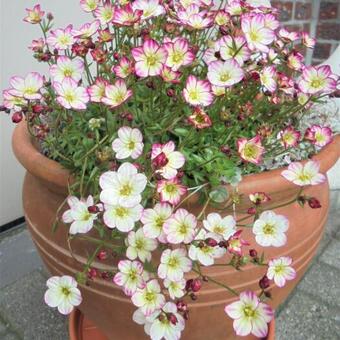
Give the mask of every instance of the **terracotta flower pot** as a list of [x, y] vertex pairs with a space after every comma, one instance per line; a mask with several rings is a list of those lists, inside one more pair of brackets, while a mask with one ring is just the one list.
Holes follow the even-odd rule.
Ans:
[[[86, 256], [91, 245], [84, 241], [77, 240], [67, 243], [68, 228], [61, 223], [54, 234], [51, 229], [57, 210], [66, 197], [69, 173], [57, 163], [43, 156], [34, 147], [24, 124], [19, 124], [14, 132], [13, 141], [13, 148], [17, 158], [27, 170], [23, 190], [23, 202], [27, 224], [37, 248], [44, 262], [52, 274], [57, 275], [67, 274], [74, 276], [76, 272], [82, 269], [82, 264], [86, 263]], [[314, 255], [321, 239], [328, 212], [329, 200], [329, 192], [328, 181], [321, 185], [305, 188], [305, 194], [319, 198], [322, 205], [321, 209], [302, 208], [296, 203], [276, 210], [287, 217], [291, 223], [287, 233], [288, 241], [284, 247], [266, 249], [266, 258], [286, 255], [293, 258], [293, 265], [297, 272], [297, 279], [289, 282], [284, 288], [271, 287], [273, 298], [270, 304], [275, 308], [284, 301], [303, 275]], [[83, 303], [79, 307], [86, 317], [94, 322], [99, 329], [110, 339], [122, 339], [126, 340], [147, 339], [143, 328], [132, 321], [132, 314], [135, 308], [121, 290], [111, 282], [95, 278], [89, 286], [82, 286]], [[198, 295], [198, 300], [189, 304], [190, 318], [182, 335], [183, 340], [210, 340], [233, 339], [232, 322], [224, 313], [224, 306], [236, 299], [225, 290], [211, 283], [206, 283]], [[275, 204], [288, 201], [297, 194], [298, 188], [281, 176], [282, 168], [258, 174], [246, 176], [239, 187], [239, 192], [245, 194], [257, 191], [264, 191], [271, 196]], [[228, 267], [205, 268], [205, 274], [225, 283], [240, 292], [248, 289], [258, 291], [258, 280], [265, 272], [265, 268], [248, 265], [241, 272]], [[336, 161], [340, 155], [340, 135], [333, 142], [327, 146], [314, 158], [321, 162], [321, 172], [325, 173]], [[117, 264], [118, 259], [110, 258], [107, 263], [94, 263], [94, 267], [103, 270]], [[256, 246], [251, 230], [247, 227], [242, 236]], [[200, 208], [195, 201], [190, 201], [187, 208], [194, 212]], [[248, 206], [246, 201], [244, 207]]]

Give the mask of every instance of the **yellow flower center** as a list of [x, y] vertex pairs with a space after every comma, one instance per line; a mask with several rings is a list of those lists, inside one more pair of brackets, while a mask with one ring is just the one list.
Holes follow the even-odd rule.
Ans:
[[83, 215], [80, 217], [82, 217], [81, 219], [82, 221], [86, 221], [90, 220], [91, 216], [91, 213], [87, 211], [84, 211]]
[[280, 274], [278, 273], [282, 273], [284, 269], [284, 265], [276, 265], [274, 269], [275, 273]]
[[263, 233], [266, 235], [273, 235], [275, 231], [274, 225], [273, 225], [269, 223], [267, 223], [263, 228]]
[[243, 309], [244, 314], [246, 317], [250, 317], [251, 318], [255, 316], [256, 312], [257, 311], [253, 309], [252, 306], [248, 305], [246, 305]]
[[30, 95], [35, 94], [37, 92], [35, 88], [31, 87], [27, 87], [26, 89], [25, 87], [24, 93]]
[[165, 185], [164, 189], [168, 194], [172, 194], [176, 193], [177, 189], [176, 185], [174, 184], [169, 183]]
[[189, 98], [190, 96], [191, 100], [198, 100], [199, 98], [199, 91], [196, 89], [192, 89], [189, 93]]
[[257, 31], [251, 31], [249, 34], [250, 40], [256, 42], [259, 40], [260, 40], [260, 36]]
[[310, 85], [312, 85], [310, 86], [316, 89], [321, 88], [319, 87], [323, 87], [324, 83], [325, 82], [321, 79], [319, 78], [315, 78], [311, 81]]
[[187, 224], [183, 223], [181, 223], [178, 230], [180, 234], [185, 235], [187, 234], [189, 228]]
[[67, 100], [65, 101], [72, 102], [75, 100], [75, 96], [73, 92], [69, 91], [70, 92], [66, 92], [64, 95], [64, 98]]
[[178, 258], [176, 257], [171, 257], [168, 262], [168, 266], [174, 268], [176, 268], [179, 264]]
[[63, 72], [64, 76], [66, 77], [70, 77], [72, 76], [74, 72], [73, 73], [73, 69], [69, 68], [65, 68]]
[[310, 181], [312, 177], [312, 175], [310, 173], [306, 172], [301, 172], [303, 173], [299, 174], [298, 179], [302, 181]]
[[314, 136], [316, 141], [320, 143], [320, 142], [324, 142], [325, 140], [325, 136], [319, 132], [316, 132]]
[[128, 213], [128, 209], [124, 207], [117, 207], [115, 210], [116, 217], [117, 216], [119, 217], [122, 218], [126, 217]]
[[119, 192], [121, 196], [128, 196], [132, 193], [132, 189], [131, 185], [127, 183], [128, 184], [125, 184], [121, 187]]
[[142, 239], [137, 239], [135, 242], [135, 248], [138, 250], [143, 250], [145, 247], [145, 241]]
[[153, 55], [148, 55], [146, 61], [148, 66], [153, 66], [155, 65], [157, 61], [157, 57]]
[[132, 281], [136, 280], [138, 278], [137, 273], [135, 269], [131, 269], [128, 275], [129, 279]]
[[257, 154], [257, 147], [255, 145], [251, 144], [246, 144], [244, 148], [244, 150], [243, 152], [245, 157], [248, 158], [256, 158]]
[[145, 300], [150, 303], [154, 302], [156, 297], [155, 296], [154, 292], [147, 292], [145, 295]]
[[157, 228], [162, 229], [164, 223], [164, 219], [161, 217], [157, 217], [155, 221], [155, 224]]
[[220, 75], [220, 81], [225, 82], [229, 80], [230, 80], [231, 77], [229, 73], [227, 72]]
[[218, 226], [218, 225], [214, 227], [213, 231], [218, 234], [222, 234], [224, 232], [224, 228], [220, 226]]
[[65, 45], [69, 44], [70, 42], [70, 38], [68, 36], [64, 35], [62, 36], [58, 39], [58, 40], [60, 44]]
[[128, 149], [131, 150], [133, 150], [135, 147], [136, 143], [135, 142], [131, 140], [132, 141], [129, 141], [128, 145]]
[[113, 15], [112, 14], [112, 10], [109, 8], [108, 8], [104, 10], [102, 14], [102, 16], [105, 21], [109, 21], [111, 20]]
[[70, 292], [69, 288], [65, 287], [62, 287], [61, 290], [63, 295], [68, 296], [71, 294], [71, 290]]
[[183, 58], [183, 53], [182, 53], [178, 51], [177, 51], [173, 53], [172, 58], [173, 62], [177, 64], [178, 63], [182, 62]]

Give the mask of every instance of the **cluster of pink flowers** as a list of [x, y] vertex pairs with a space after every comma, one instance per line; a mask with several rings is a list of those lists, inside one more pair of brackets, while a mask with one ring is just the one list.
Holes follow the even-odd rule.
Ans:
[[[247, 256], [245, 248], [252, 242], [241, 237], [243, 229], [236, 216], [214, 213], [205, 214], [206, 206], [196, 217], [183, 202], [206, 186], [206, 182], [190, 188], [184, 178], [191, 151], [185, 153], [185, 144], [190, 142], [191, 135], [185, 129], [183, 138], [165, 138], [180, 135], [178, 125], [190, 128], [199, 135], [222, 128], [224, 144], [218, 145], [222, 153], [249, 169], [262, 164], [269, 150], [267, 135], [285, 152], [305, 141], [317, 149], [332, 142], [332, 129], [327, 126], [312, 125], [305, 131], [301, 131], [287, 118], [283, 125], [274, 128], [263, 125], [258, 131], [242, 132], [235, 138], [235, 149], [225, 144], [229, 137], [228, 117], [236, 112], [229, 112], [228, 99], [232, 102], [249, 87], [253, 90], [246, 103], [239, 105], [238, 120], [242, 121], [255, 114], [253, 101], [265, 99], [266, 103], [278, 107], [284, 103], [295, 103], [295, 111], [303, 110], [320, 97], [328, 95], [337, 89], [339, 79], [328, 66], [305, 66], [303, 55], [292, 46], [300, 42], [307, 48], [313, 48], [315, 41], [306, 33], [289, 32], [280, 27], [276, 10], [271, 7], [250, 5], [241, 0], [234, 0], [219, 8], [210, 0], [187, 0], [171, 1], [149, 0], [122, 1], [80, 0], [81, 8], [95, 17], [77, 29], [72, 26], [50, 30], [52, 15], [45, 16], [39, 5], [27, 10], [25, 21], [42, 27], [45, 37], [33, 41], [30, 47], [37, 59], [49, 64], [48, 78], [34, 71], [23, 77], [15, 76], [10, 79], [10, 87], [3, 92], [5, 110], [13, 110], [13, 122], [20, 122], [24, 115], [29, 122], [50, 111], [69, 112], [76, 117], [95, 112], [88, 124], [94, 132], [98, 145], [107, 140], [115, 162], [98, 176], [97, 193], [84, 198], [71, 195], [67, 201], [69, 208], [62, 217], [64, 223], [70, 224], [69, 233], [75, 236], [94, 230], [95, 223], [111, 230], [124, 240], [124, 253], [113, 276], [113, 283], [121, 287], [136, 308], [133, 319], [143, 326], [152, 339], [179, 339], [188, 318], [186, 298], [197, 299], [196, 293], [205, 287], [200, 267], [214, 266], [217, 259], [234, 258], [233, 265], [238, 269]], [[259, 283], [261, 294], [249, 291], [240, 292], [238, 300], [225, 307], [225, 313], [234, 320], [234, 329], [239, 336], [251, 334], [264, 338], [274, 314], [272, 308], [263, 301], [265, 291], [272, 283], [281, 288], [296, 275], [291, 258], [283, 256], [260, 263], [267, 270]], [[248, 216], [255, 217], [251, 227], [256, 244], [262, 248], [284, 246], [287, 241], [288, 219], [272, 210], [256, 209], [272, 199], [264, 192], [254, 192], [249, 197], [250, 205]], [[316, 161], [292, 162], [281, 176], [298, 186], [317, 185], [326, 181]], [[64, 277], [49, 281], [46, 302], [66, 314], [72, 310], [72, 304], [60, 309], [53, 296], [65, 288], [74, 294], [74, 307], [82, 301], [72, 279]], [[144, 126], [144, 116], [168, 103], [171, 98], [170, 109], [180, 113], [180, 119], [174, 116], [166, 130]], [[160, 243], [163, 250], [155, 272], [146, 269]], [[100, 120], [105, 120], [109, 135], [99, 142]], [[254, 265], [259, 261], [255, 248], [248, 251]], [[44, 120], [35, 130], [47, 131]], [[319, 207], [312, 198], [307, 198], [310, 207]], [[198, 274], [195, 279], [185, 279], [188, 272]], [[156, 101], [151, 93], [158, 93], [162, 100]], [[265, 117], [270, 121], [275, 112]], [[203, 158], [203, 166], [210, 161]], [[138, 116], [138, 125], [133, 119]]]

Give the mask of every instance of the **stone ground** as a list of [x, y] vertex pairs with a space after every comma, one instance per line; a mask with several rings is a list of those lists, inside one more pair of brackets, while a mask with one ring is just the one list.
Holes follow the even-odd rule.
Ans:
[[[67, 319], [54, 310], [47, 307], [43, 301], [43, 297], [47, 275], [37, 254], [27, 231], [23, 225], [0, 236], [0, 340], [47, 340], [68, 340]], [[340, 191], [332, 192], [332, 204], [331, 211], [325, 234], [320, 246], [317, 256], [307, 273], [284, 306], [277, 311], [276, 326], [276, 340], [340, 340], [340, 208]]]

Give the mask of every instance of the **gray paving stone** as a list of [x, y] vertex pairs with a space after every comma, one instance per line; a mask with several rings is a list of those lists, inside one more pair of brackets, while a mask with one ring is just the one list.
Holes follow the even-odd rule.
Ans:
[[340, 308], [340, 271], [333, 267], [332, 267], [325, 263], [321, 262], [316, 262], [304, 277], [298, 286], [298, 290], [300, 290], [314, 296], [319, 299], [328, 303], [332, 306]]
[[28, 340], [44, 340], [48, 339], [59, 340], [63, 340], [68, 339], [67, 328], [67, 318], [59, 314], [56, 310], [46, 306], [43, 300], [43, 296], [46, 289], [46, 279], [39, 270], [35, 270], [14, 283], [2, 289], [0, 296], [0, 311], [6, 318], [19, 335]]
[[340, 241], [333, 239], [324, 251], [321, 257], [320, 256], [320, 261], [321, 261], [335, 267], [339, 270], [340, 270]]
[[4, 287], [43, 265], [39, 257], [32, 241], [27, 230], [23, 228], [23, 229], [13, 235], [9, 235], [1, 239], [0, 240], [0, 287]]
[[1, 335], [0, 333], [0, 339], [3, 340], [21, 340], [21, 338], [13, 333], [9, 332], [10, 333], [3, 334]]
[[340, 208], [338, 208], [338, 209], [334, 211], [330, 211], [328, 219], [326, 226], [325, 233], [330, 236], [333, 237], [337, 236], [336, 235], [340, 230]]
[[335, 308], [330, 307], [326, 304], [318, 301], [303, 292], [297, 292], [289, 302], [284, 309], [276, 319], [276, 340], [340, 340], [340, 310]]

